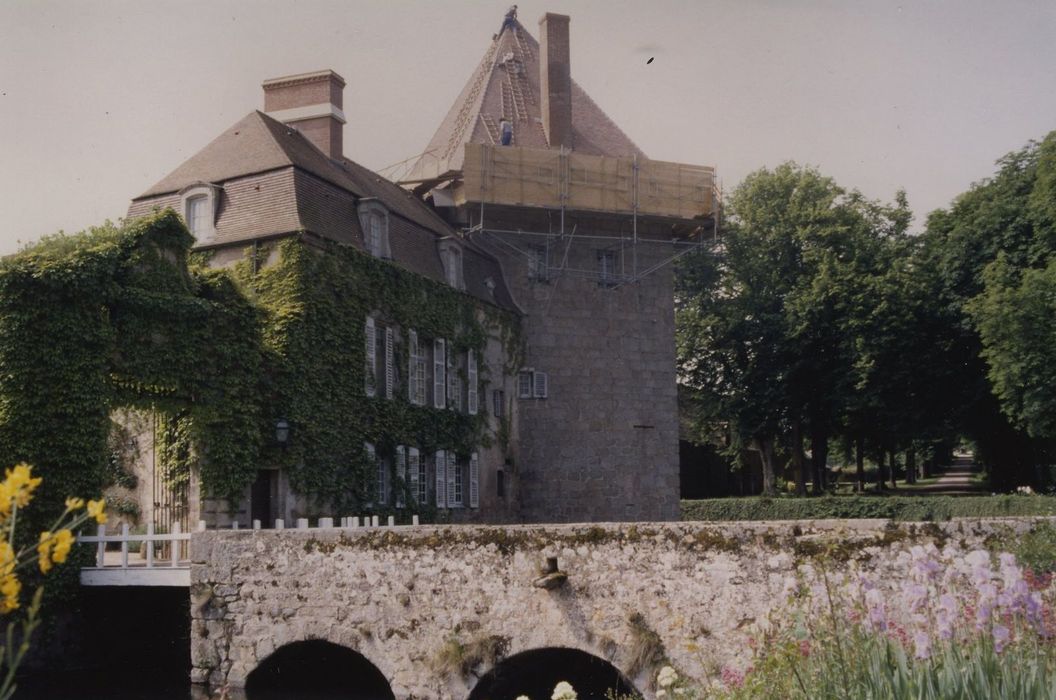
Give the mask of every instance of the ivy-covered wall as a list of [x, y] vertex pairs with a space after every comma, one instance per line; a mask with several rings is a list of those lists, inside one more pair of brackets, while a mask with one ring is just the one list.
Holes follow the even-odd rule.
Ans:
[[[423, 453], [440, 448], [466, 452], [491, 440], [485, 410], [474, 416], [410, 404], [405, 388], [390, 400], [364, 396], [364, 321], [368, 313], [400, 332], [396, 365], [407, 367], [406, 330], [416, 328], [421, 338], [444, 337], [456, 351], [483, 350], [490, 336], [507, 344], [506, 358], [518, 355], [518, 318], [436, 282], [344, 246], [308, 244], [300, 236], [255, 249], [231, 270], [209, 269], [208, 256], [190, 255], [193, 240], [174, 211], [167, 211], [117, 226], [109, 224], [77, 235], [52, 237], [0, 264], [0, 447], [7, 463], [26, 460], [46, 477], [43, 499], [56, 511], [67, 494], [95, 495], [106, 485], [111, 460], [111, 414], [118, 407], [144, 408], [165, 414], [170, 428], [158, 436], [162, 451], [189, 473], [199, 468], [201, 492], [221, 499], [240, 500], [261, 467], [282, 467], [292, 487], [327, 514], [372, 500], [375, 475], [362, 447], [369, 440], [384, 454], [397, 444], [417, 445]], [[290, 439], [284, 448], [274, 444], [275, 421], [281, 417], [291, 423]], [[489, 379], [482, 365], [481, 389]]]

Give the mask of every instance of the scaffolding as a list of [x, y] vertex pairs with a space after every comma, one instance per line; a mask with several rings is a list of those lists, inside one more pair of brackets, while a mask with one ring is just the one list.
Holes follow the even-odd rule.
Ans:
[[[526, 260], [538, 278], [555, 281], [565, 276], [596, 280], [602, 288], [613, 289], [635, 283], [689, 253], [708, 249], [717, 244], [721, 209], [721, 194], [713, 168], [646, 159], [583, 155], [563, 149], [535, 149], [467, 143], [462, 170], [447, 188], [455, 204], [472, 213], [462, 234], [481, 237]], [[547, 210], [550, 223], [545, 231], [503, 228], [488, 224], [488, 208]], [[574, 241], [606, 241], [610, 244], [599, 251], [598, 265], [591, 269], [569, 267], [569, 254]], [[576, 225], [566, 229], [566, 220], [572, 215], [608, 220], [616, 228], [607, 234], [578, 232]], [[668, 233], [663, 237], [640, 235], [639, 224], [662, 225]], [[666, 248], [666, 254], [652, 254], [645, 263], [639, 260], [640, 246]]]

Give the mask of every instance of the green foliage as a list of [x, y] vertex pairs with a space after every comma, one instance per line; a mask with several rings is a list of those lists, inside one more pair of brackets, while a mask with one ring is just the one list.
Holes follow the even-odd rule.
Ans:
[[1004, 543], [1007, 549], [1013, 553], [1020, 564], [1036, 573], [1056, 573], [1056, 528], [1050, 523], [1041, 523], [1036, 526], [1012, 543]]
[[346, 247], [333, 246], [322, 252], [290, 239], [278, 247], [279, 262], [254, 273], [250, 264], [241, 265], [237, 274], [265, 316], [264, 346], [270, 367], [266, 417], [270, 422], [281, 415], [291, 423], [289, 446], [271, 456], [289, 470], [292, 485], [301, 492], [318, 496], [321, 504], [340, 506], [372, 500], [373, 468], [363, 450], [364, 441], [374, 443], [379, 454], [390, 454], [396, 445], [416, 445], [424, 454], [437, 449], [455, 449], [464, 455], [487, 440], [485, 412], [474, 416], [410, 404], [404, 382], [393, 400], [365, 397], [364, 320], [372, 313], [380, 326], [400, 326], [395, 363], [398, 376], [407, 376], [407, 330], [416, 329], [421, 343], [432, 337], [444, 337], [453, 351], [461, 353], [473, 348], [480, 358], [490, 331], [517, 328], [515, 320], [503, 312], [474, 302], [462, 293]]
[[[186, 480], [197, 463], [205, 494], [233, 499], [241, 496], [262, 464], [277, 463], [288, 468], [293, 487], [329, 506], [366, 502], [373, 479], [362, 448], [364, 441], [376, 442], [382, 454], [396, 444], [468, 451], [487, 440], [485, 415], [472, 416], [410, 405], [405, 390], [392, 401], [364, 397], [364, 318], [374, 312], [381, 323], [417, 329], [422, 338], [445, 337], [455, 351], [482, 350], [490, 332], [514, 347], [519, 341], [517, 319], [445, 286], [346, 247], [314, 248], [294, 237], [279, 245], [273, 263], [258, 270], [269, 249], [251, 249], [251, 257], [233, 271], [206, 269], [201, 255], [188, 264], [192, 239], [176, 214], [170, 210], [117, 226], [111, 224], [74, 236], [56, 235], [0, 264], [0, 450], [10, 462], [27, 461], [48, 478], [51, 509], [41, 508], [43, 518], [58, 512], [65, 494], [96, 494], [108, 483], [127, 481], [112, 443], [111, 413], [120, 406], [155, 410], [163, 417], [158, 443], [170, 481]], [[288, 450], [273, 446], [274, 422], [284, 416], [292, 427]], [[405, 353], [395, 363], [406, 373]]]
[[759, 497], [690, 500], [682, 501], [682, 519], [689, 521], [860, 519], [878, 518], [912, 522], [929, 521], [942, 521], [960, 517], [989, 517], [1045, 515], [1056, 515], [1056, 498], [1045, 496], [1004, 496], [829, 496], [817, 498], [767, 498]]
[[809, 657], [804, 657], [793, 643], [766, 656], [749, 676], [742, 687], [727, 693], [719, 693], [714, 697], [732, 700], [779, 697], [812, 700], [819, 698], [858, 698], [876, 700], [935, 700], [997, 698], [1009, 700], [1027, 700], [1056, 697], [1056, 662], [1050, 645], [1036, 646], [1027, 653], [995, 653], [992, 642], [982, 641], [967, 645], [950, 645], [925, 662], [910, 659], [901, 645], [884, 636], [844, 630], [838, 637], [812, 646]]

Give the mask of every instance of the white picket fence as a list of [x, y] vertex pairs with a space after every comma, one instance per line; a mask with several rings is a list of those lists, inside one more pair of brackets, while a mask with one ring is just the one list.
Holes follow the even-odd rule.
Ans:
[[[146, 534], [131, 534], [128, 524], [123, 524], [119, 534], [107, 534], [105, 524], [98, 525], [97, 535], [81, 535], [76, 538], [78, 543], [97, 545], [96, 566], [81, 568], [80, 583], [87, 586], [190, 586], [189, 544], [191, 533], [182, 531], [179, 522], [173, 524], [172, 533], [155, 533], [153, 524], [148, 524]], [[338, 527], [345, 529], [395, 527], [394, 517], [389, 515], [383, 527], [378, 515], [361, 517], [356, 516], [340, 518]], [[318, 520], [316, 529], [331, 529], [335, 527], [333, 518], [325, 517]], [[301, 518], [295, 522], [295, 529], [309, 529], [309, 519]], [[275, 530], [286, 530], [284, 520], [278, 518], [273, 525]], [[120, 551], [108, 551], [107, 543], [120, 543]], [[253, 519], [251, 526], [253, 530], [261, 530], [261, 522]], [[204, 531], [207, 523], [203, 520], [198, 522], [197, 531]], [[419, 515], [413, 515], [411, 526], [419, 526]], [[240, 530], [240, 522], [234, 521], [230, 529]], [[139, 543], [139, 547], [129, 547], [133, 543]]]

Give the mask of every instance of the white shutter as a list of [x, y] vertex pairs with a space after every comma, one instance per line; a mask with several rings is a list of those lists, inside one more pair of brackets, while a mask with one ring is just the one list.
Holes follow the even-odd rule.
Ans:
[[446, 407], [446, 366], [445, 343], [444, 339], [438, 338], [434, 339], [433, 348], [434, 380], [434, 407], [439, 409]]
[[385, 389], [385, 397], [388, 399], [393, 399], [395, 387], [394, 374], [394, 335], [391, 327], [385, 328], [385, 380], [386, 384]]
[[457, 462], [457, 457], [454, 451], [447, 451], [447, 504], [449, 508], [456, 507], [461, 507], [461, 471]]
[[448, 348], [447, 358], [448, 358], [447, 370], [448, 384], [447, 396], [448, 402], [448, 407], [456, 411], [461, 411], [461, 379], [458, 373], [456, 363], [456, 355], [452, 348]]
[[407, 469], [407, 454], [405, 446], [396, 446], [396, 473], [400, 481], [397, 485], [395, 501], [395, 507], [401, 509], [405, 507], [405, 494], [408, 486]]
[[519, 398], [532, 398], [533, 378], [533, 372], [529, 371], [521, 371], [518, 376], [518, 394]]
[[548, 375], [544, 372], [533, 372], [533, 393], [536, 398], [546, 398], [548, 391]]
[[479, 461], [478, 454], [475, 452], [470, 455], [469, 470], [469, 504], [471, 508], [479, 508]]
[[475, 354], [473, 350], [467, 351], [467, 378], [468, 382], [467, 395], [467, 410], [470, 415], [476, 415], [478, 411], [478, 376]]
[[420, 490], [425, 481], [421, 472], [421, 463], [419, 449], [410, 446], [407, 451], [407, 462], [409, 490], [414, 501], [418, 504], [425, 504], [425, 499], [420, 495]]
[[410, 403], [417, 404], [417, 388], [418, 378], [417, 374], [418, 344], [417, 333], [412, 329], [408, 331], [408, 354], [409, 358], [408, 371], [408, 399]]
[[447, 506], [446, 493], [446, 456], [444, 450], [436, 451], [435, 458], [436, 503], [438, 508], [443, 508]]
[[367, 396], [374, 396], [376, 392], [376, 338], [374, 320], [372, 317], [367, 317], [365, 327], [365, 391]]
[[[364, 450], [367, 455], [367, 461], [371, 466], [375, 465], [376, 459], [376, 455], [374, 445], [370, 443], [364, 443]], [[375, 491], [377, 491], [377, 487], [375, 487]]]

